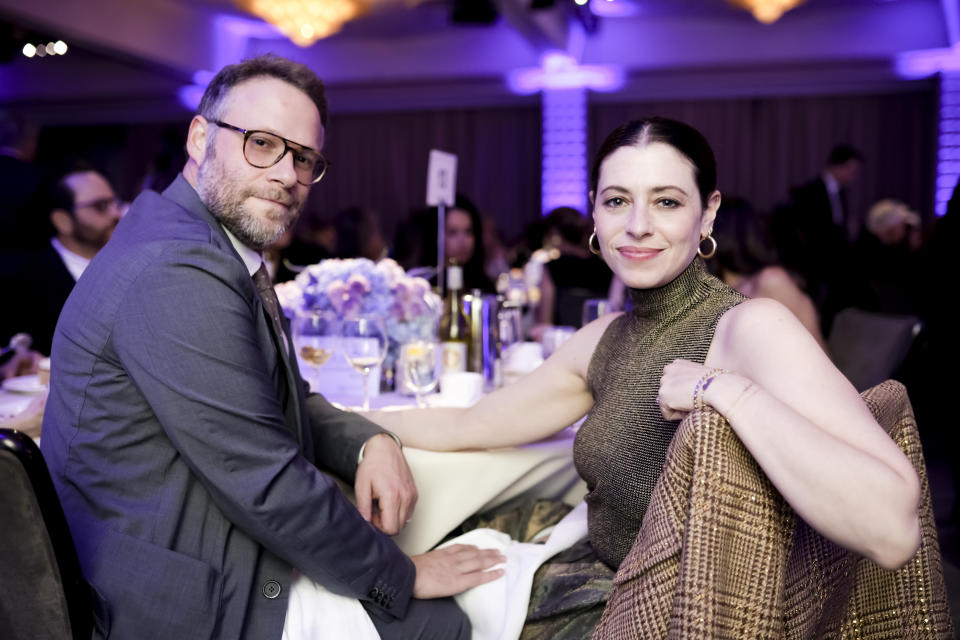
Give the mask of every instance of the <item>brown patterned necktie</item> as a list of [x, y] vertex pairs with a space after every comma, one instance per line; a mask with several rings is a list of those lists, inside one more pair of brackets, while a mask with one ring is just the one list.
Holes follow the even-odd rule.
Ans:
[[259, 293], [262, 301], [268, 313], [273, 320], [277, 330], [283, 336], [283, 326], [280, 315], [280, 304], [266, 267], [265, 263], [261, 263], [260, 267], [253, 275], [253, 279]]

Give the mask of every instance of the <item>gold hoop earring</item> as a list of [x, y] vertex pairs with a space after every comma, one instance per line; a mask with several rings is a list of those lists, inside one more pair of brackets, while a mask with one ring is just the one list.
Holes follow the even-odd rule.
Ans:
[[590, 252], [596, 255], [601, 255], [601, 251], [596, 233], [596, 227], [593, 232], [590, 236], [588, 240], [588, 248]]
[[[712, 236], [709, 232], [705, 237], [701, 238], [698, 248], [697, 252], [700, 257], [705, 260], [713, 257], [716, 252], [717, 248], [717, 242]], [[703, 252], [701, 246], [704, 240], [709, 240], [712, 246], [708, 253]]]

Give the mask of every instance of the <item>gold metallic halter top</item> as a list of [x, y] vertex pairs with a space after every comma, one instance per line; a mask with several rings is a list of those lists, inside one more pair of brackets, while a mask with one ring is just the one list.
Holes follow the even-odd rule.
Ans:
[[717, 323], [722, 315], [745, 298], [706, 272], [702, 260], [697, 257], [677, 278], [660, 288], [630, 291], [633, 309], [610, 323], [596, 347], [588, 368], [587, 381], [595, 403], [577, 434], [574, 445], [574, 462], [589, 491], [587, 497], [590, 542], [602, 560], [613, 567], [619, 566], [634, 541], [649, 503], [650, 496], [664, 464], [666, 452], [678, 424], [663, 418], [656, 401], [663, 368], [678, 357], [703, 364], [709, 350]]

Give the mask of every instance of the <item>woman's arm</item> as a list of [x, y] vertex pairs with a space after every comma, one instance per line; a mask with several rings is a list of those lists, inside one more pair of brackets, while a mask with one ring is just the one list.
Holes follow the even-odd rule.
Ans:
[[865, 555], [887, 569], [899, 567], [911, 557], [919, 545], [919, 481], [913, 467], [876, 421], [854, 388], [832, 364], [807, 331], [787, 309], [772, 300], [756, 299], [737, 306], [721, 318], [705, 366], [679, 360], [665, 368], [660, 397], [667, 411], [688, 411], [692, 406], [692, 392], [702, 374], [715, 366], [735, 372], [718, 376], [703, 393], [703, 400], [723, 414], [772, 482], [799, 515], [823, 535], [841, 545]]
[[482, 398], [476, 405], [466, 409], [440, 408], [367, 413], [367, 418], [398, 435], [405, 444], [423, 449], [446, 450], [492, 448], [515, 445], [538, 440], [557, 432], [579, 419], [592, 407], [593, 401], [586, 383], [586, 372], [590, 358], [603, 332], [616, 315], [612, 314], [588, 324], [567, 341], [541, 366], [521, 379]]

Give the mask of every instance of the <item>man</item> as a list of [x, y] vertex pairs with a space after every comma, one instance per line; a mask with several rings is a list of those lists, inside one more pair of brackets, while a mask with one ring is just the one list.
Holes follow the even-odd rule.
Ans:
[[3, 203], [0, 207], [0, 271], [3, 264], [3, 254], [10, 249], [36, 248], [44, 244], [48, 235], [41, 208], [48, 177], [33, 162], [36, 154], [38, 135], [37, 126], [26, 117], [11, 111], [0, 109], [0, 197]]
[[801, 277], [805, 288], [818, 306], [824, 331], [828, 333], [833, 316], [844, 303], [847, 285], [845, 278], [848, 256], [861, 228], [861, 220], [850, 211], [847, 203], [846, 190], [858, 178], [863, 162], [862, 154], [848, 145], [840, 145], [831, 150], [825, 167], [820, 176], [791, 190], [789, 204], [781, 207], [774, 214], [772, 231], [781, 262]]
[[[270, 55], [223, 68], [213, 79], [190, 126], [185, 170], [163, 194], [147, 191], [135, 201], [106, 248], [96, 257], [68, 300], [54, 339], [52, 388], [44, 420], [43, 449], [71, 527], [85, 577], [93, 588], [98, 637], [148, 639], [280, 639], [295, 570], [334, 592], [361, 600], [381, 638], [466, 638], [470, 626], [451, 599], [432, 600], [496, 578], [500, 572], [483, 570], [502, 560], [498, 554], [465, 547], [407, 558], [384, 533], [396, 533], [408, 519], [417, 495], [403, 455], [391, 435], [361, 417], [336, 410], [319, 395], [308, 395], [297, 369], [286, 323], [276, 311], [276, 296], [264, 276], [260, 253], [293, 224], [312, 184], [322, 178], [326, 165], [321, 153], [327, 111], [321, 82], [308, 68]], [[359, 507], [354, 508], [319, 468], [353, 481]]]
[[76, 282], [94, 256], [108, 241], [120, 217], [118, 202], [111, 184], [99, 173], [86, 167], [66, 173], [53, 187], [48, 195], [48, 217], [55, 234], [44, 247], [36, 250], [9, 250], [4, 261], [8, 268], [0, 272], [0, 290], [19, 293], [12, 297], [19, 302], [11, 306], [0, 320], [0, 340], [5, 344], [14, 333], [24, 332], [33, 336], [32, 348], [40, 353], [49, 354], [55, 326], [63, 305]]

